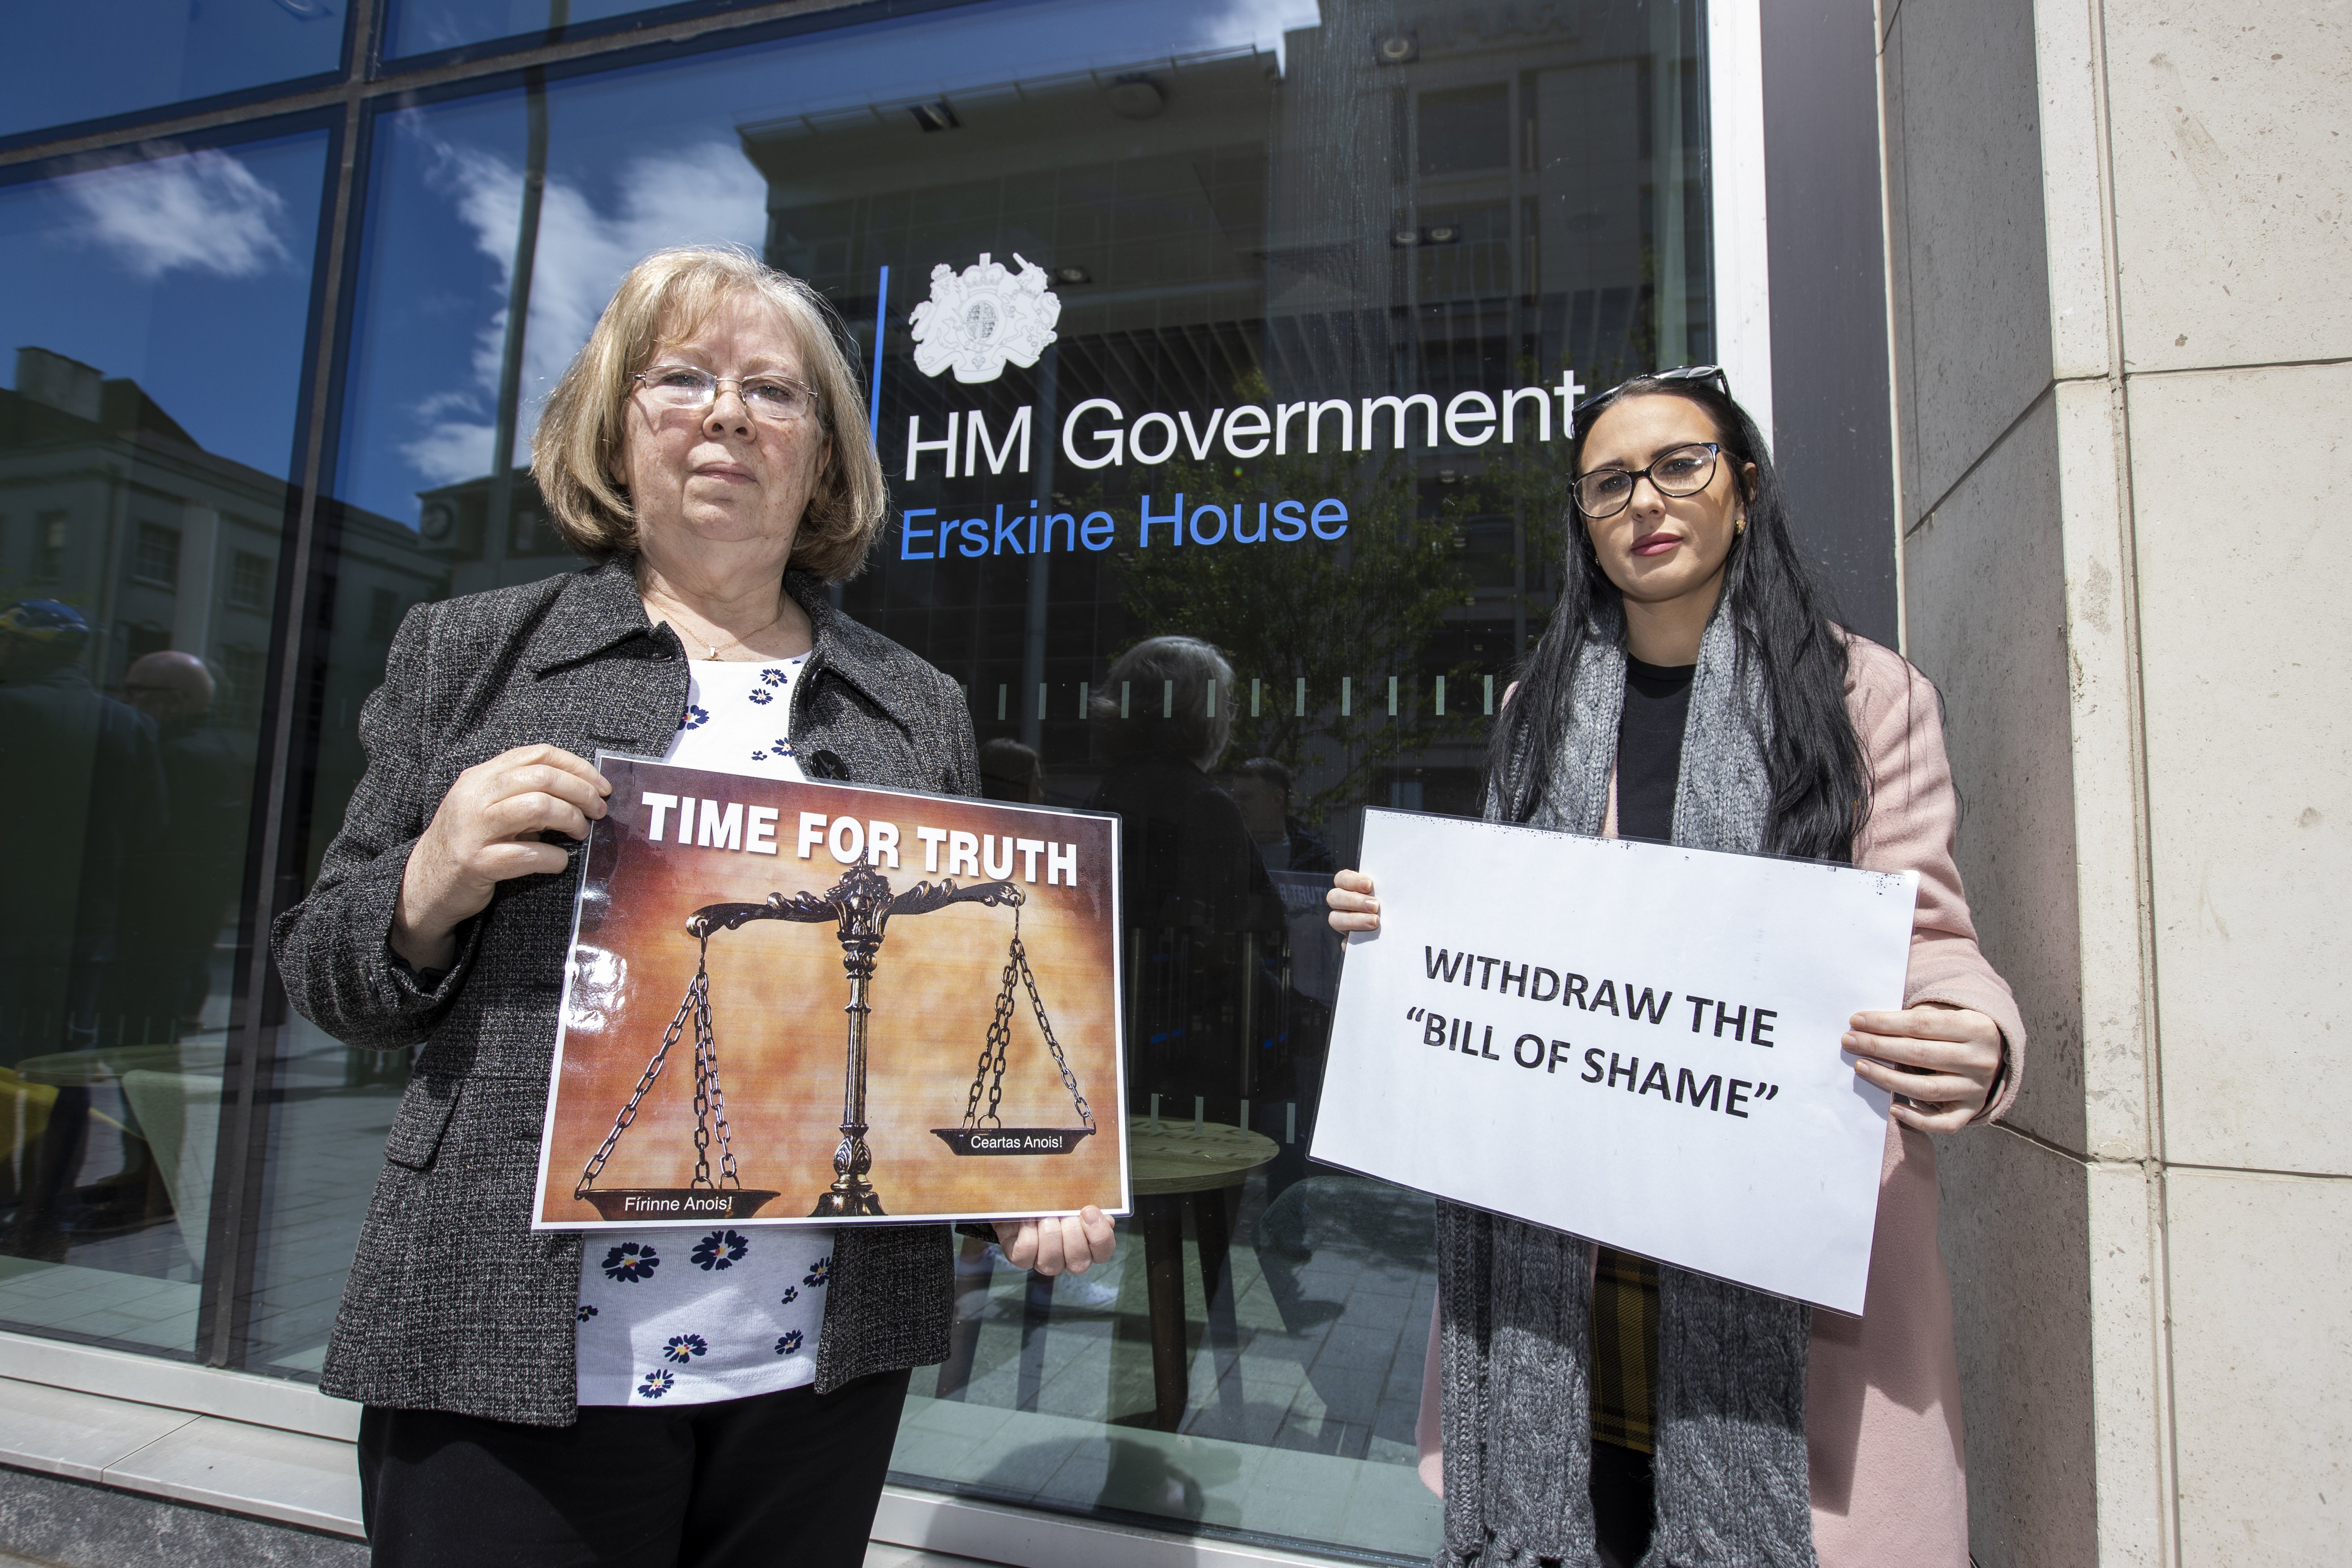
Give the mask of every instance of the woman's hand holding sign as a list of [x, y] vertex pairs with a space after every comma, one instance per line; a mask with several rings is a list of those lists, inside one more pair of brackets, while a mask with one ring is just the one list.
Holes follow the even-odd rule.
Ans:
[[1375, 931], [1380, 928], [1380, 904], [1373, 896], [1373, 879], [1358, 869], [1342, 869], [1336, 874], [1333, 887], [1325, 894], [1330, 912], [1327, 918], [1332, 930], [1342, 934]]
[[1856, 1058], [1855, 1073], [1895, 1095], [1891, 1113], [1905, 1125], [1925, 1131], [1948, 1132], [1960, 1130], [1983, 1111], [2002, 1060], [2002, 1037], [1992, 1018], [1974, 1010], [1928, 1003], [1898, 1011], [1868, 1011], [1855, 1014], [1840, 1045]]
[[1115, 1252], [1116, 1234], [1113, 1221], [1096, 1206], [1088, 1204], [1075, 1215], [994, 1223], [994, 1229], [1007, 1263], [1015, 1268], [1051, 1277], [1062, 1272], [1083, 1273], [1095, 1263], [1108, 1261]]
[[[1924, 1131], [1950, 1132], [1965, 1127], [1982, 1112], [2000, 1070], [2003, 1040], [1995, 1021], [1980, 1012], [1928, 1002], [1898, 1011], [1867, 1011], [1853, 1015], [1840, 1048], [1855, 1057], [1855, 1073], [1896, 1096], [1890, 1113], [1903, 1124]], [[1326, 898], [1330, 928], [1341, 933], [1378, 931], [1381, 920], [1371, 878], [1357, 869], [1339, 870]]]
[[541, 744], [514, 748], [459, 773], [409, 854], [390, 937], [392, 948], [415, 969], [444, 968], [455, 956], [454, 929], [489, 905], [497, 882], [519, 877], [562, 872], [567, 864], [566, 851], [541, 839], [549, 830], [584, 840], [592, 819], [604, 816], [611, 786], [589, 763], [562, 748]]

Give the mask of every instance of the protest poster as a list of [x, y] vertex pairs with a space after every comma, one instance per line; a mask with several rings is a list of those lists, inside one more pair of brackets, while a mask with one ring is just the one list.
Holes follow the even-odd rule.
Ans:
[[599, 753], [613, 795], [587, 841], [539, 1163], [536, 1228], [1016, 1217], [1128, 1208], [1115, 816], [831, 784], [783, 782]]
[[1917, 875], [1554, 833], [1524, 826], [1373, 809], [1368, 812], [1360, 859], [1381, 900], [1382, 930], [1349, 938], [1313, 1158], [1760, 1289], [1858, 1315], [1866, 1281], [1890, 1096], [1856, 1077], [1839, 1043], [1853, 1011], [1901, 1006]]

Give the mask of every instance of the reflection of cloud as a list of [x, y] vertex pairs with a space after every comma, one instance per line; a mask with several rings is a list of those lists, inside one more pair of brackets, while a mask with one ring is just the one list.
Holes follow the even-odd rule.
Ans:
[[1252, 46], [1282, 58], [1286, 31], [1317, 27], [1321, 25], [1318, 0], [1222, 0], [1199, 9], [1199, 42], [1207, 48], [1219, 49]]
[[[718, 241], [759, 246], [764, 237], [766, 185], [732, 142], [715, 141], [633, 161], [619, 171], [610, 211], [602, 211], [580, 187], [551, 177], [542, 198], [523, 363], [524, 406], [519, 411], [514, 461], [525, 461], [538, 403], [586, 339], [622, 277], [645, 254], [667, 245]], [[493, 417], [507, 322], [502, 306], [477, 334], [470, 387], [436, 394], [415, 410], [426, 429], [402, 448], [412, 466], [435, 486], [478, 477], [492, 468]], [[509, 291], [523, 178], [517, 166], [478, 150], [443, 146], [438, 174], [478, 248], [499, 265], [500, 299]]]
[[282, 198], [233, 157], [215, 149], [182, 153], [166, 142], [144, 145], [140, 162], [89, 161], [59, 183], [59, 189], [82, 216], [80, 237], [112, 252], [135, 276], [152, 280], [177, 268], [230, 278], [255, 277], [290, 257], [276, 226], [285, 212]]
[[[424, 434], [402, 445], [401, 450], [412, 467], [427, 479], [430, 488], [483, 476], [490, 470], [494, 425], [451, 417], [429, 425]], [[495, 394], [495, 381], [489, 393], [481, 401], [486, 407]]]

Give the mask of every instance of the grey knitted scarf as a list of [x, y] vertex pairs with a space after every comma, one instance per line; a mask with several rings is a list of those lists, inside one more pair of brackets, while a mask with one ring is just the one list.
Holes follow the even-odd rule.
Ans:
[[[1598, 1567], [1590, 1491], [1591, 1244], [1563, 1233], [1441, 1201], [1437, 1219], [1443, 1358], [1444, 1541], [1434, 1568]], [[1696, 1564], [1814, 1568], [1804, 1415], [1810, 1319], [1806, 1306], [1661, 1265], [1658, 1365], [1654, 1375], [1656, 1531], [1642, 1568], [1696, 1568]], [[1754, 852], [1763, 844], [1771, 798], [1765, 753], [1770, 719], [1757, 671], [1740, 672], [1732, 625], [1721, 611], [1706, 628], [1693, 684], [1675, 797], [1674, 842], [1693, 847]], [[1574, 672], [1566, 741], [1533, 822], [1562, 830], [1596, 835], [1604, 822], [1626, 676], [1621, 622], [1614, 614], [1591, 626]]]

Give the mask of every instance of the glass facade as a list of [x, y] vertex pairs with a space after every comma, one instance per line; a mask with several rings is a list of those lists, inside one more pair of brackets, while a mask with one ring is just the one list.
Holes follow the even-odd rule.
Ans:
[[391, 0], [386, 9], [381, 53], [384, 60], [405, 60], [489, 47], [513, 47], [550, 37], [657, 16], [702, 15], [728, 9], [727, 0], [709, 0], [667, 6], [635, 4], [629, 0], [505, 0], [500, 4], [476, 3], [472, 0]]
[[106, 122], [171, 106], [256, 95], [277, 86], [313, 81], [341, 71], [346, 41], [348, 7], [332, 0], [265, 0], [232, 5], [194, 4], [187, 0], [133, 0], [103, 7], [50, 5], [13, 6], [7, 18], [8, 47], [0, 53], [0, 140], [27, 140], [68, 123]]
[[[0, 429], [5, 783], [42, 847], [12, 859], [0, 1015], [0, 1321], [298, 1378], [315, 1374], [408, 1060], [352, 1052], [289, 1013], [252, 945], [272, 912], [300, 894], [359, 774], [354, 718], [410, 605], [570, 569], [523, 466], [538, 405], [628, 266], [659, 244], [747, 244], [828, 294], [868, 366], [892, 510], [882, 543], [841, 605], [965, 684], [992, 791], [1126, 816], [1130, 1086], [1141, 1139], [1230, 1142], [1228, 1184], [1189, 1192], [1139, 1169], [1137, 1211], [1110, 1269], [1045, 1282], [962, 1244], [953, 1359], [918, 1376], [896, 1462], [910, 1486], [1394, 1561], [1426, 1559], [1439, 1512], [1410, 1468], [1434, 1279], [1427, 1199], [1307, 1162], [1339, 962], [1318, 901], [1370, 803], [1472, 812], [1486, 723], [1550, 606], [1569, 409], [1581, 389], [1717, 354], [1705, 18], [1694, 0], [1408, 10], [1367, 0], [1193, 8], [1118, 0], [989, 0], [901, 14], [859, 8], [602, 52], [550, 69], [483, 69], [411, 96], [390, 71], [346, 89], [357, 136], [258, 121], [234, 143], [130, 140], [118, 156], [19, 163], [0, 198], [16, 368]], [[530, 43], [590, 12], [399, 0], [370, 58]]]
[[311, 130], [209, 146], [147, 145], [138, 154], [0, 187], [0, 316], [14, 351], [14, 380], [0, 402], [0, 795], [20, 834], [0, 864], [0, 1194], [10, 1206], [0, 1261], [0, 1321], [188, 1354], [196, 1351], [260, 737], [293, 463], [304, 423], [305, 353], [330, 135]]

